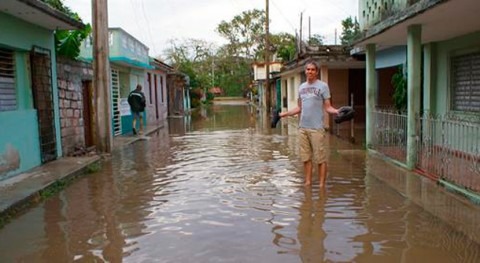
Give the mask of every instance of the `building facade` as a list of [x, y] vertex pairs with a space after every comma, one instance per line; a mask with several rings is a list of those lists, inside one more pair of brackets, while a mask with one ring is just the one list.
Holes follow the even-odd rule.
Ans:
[[[443, 184], [456, 189], [467, 195], [473, 192], [480, 192], [480, 23], [478, 17], [480, 2], [475, 0], [399, 0], [389, 1], [363, 0], [359, 2], [360, 22], [364, 35], [355, 45], [356, 54], [363, 53], [366, 57], [367, 131], [366, 135], [367, 147], [381, 153], [409, 169], [415, 170]], [[394, 96], [394, 101], [382, 100], [380, 94], [392, 92], [392, 87], [385, 88], [384, 83], [391, 81], [398, 67], [404, 84], [395, 86], [394, 91], [396, 95], [404, 89], [405, 101], [401, 103]], [[394, 108], [394, 112], [385, 109], [384, 104], [405, 105], [402, 109]]]
[[59, 96], [57, 84], [57, 75], [54, 31], [58, 29], [76, 29], [83, 28], [83, 24], [53, 9], [41, 1], [31, 0], [27, 1], [11, 0], [2, 0], [0, 6], [0, 69], [0, 181], [63, 156], [60, 123]]

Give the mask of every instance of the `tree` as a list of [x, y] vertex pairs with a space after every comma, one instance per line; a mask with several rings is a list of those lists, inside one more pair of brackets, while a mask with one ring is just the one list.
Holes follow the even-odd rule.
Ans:
[[[76, 59], [80, 53], [80, 46], [83, 40], [88, 37], [91, 31], [91, 27], [90, 24], [86, 24], [86, 26], [79, 30], [55, 30], [55, 42], [56, 50], [59, 55], [67, 57], [72, 59]], [[78, 14], [74, 12], [68, 7], [63, 4], [62, 0], [40, 0], [53, 8], [64, 13], [73, 19], [82, 22], [82, 21]]]
[[361, 37], [361, 33], [359, 24], [356, 18], [353, 21], [352, 17], [349, 17], [344, 20], [342, 20], [342, 33], [340, 37], [341, 43], [343, 45], [351, 45], [353, 42]]
[[190, 78], [190, 84], [192, 88], [203, 88], [210, 87], [211, 81], [210, 73], [212, 57], [214, 53], [215, 46], [211, 43], [202, 40], [190, 38], [192, 39], [180, 40], [176, 40], [174, 39], [170, 40], [170, 47], [164, 51], [167, 61], [177, 70], [187, 74]]
[[216, 30], [221, 36], [226, 38], [229, 42], [227, 45], [231, 52], [244, 57], [254, 59], [260, 58], [258, 52], [264, 41], [265, 31], [264, 27], [266, 19], [265, 12], [254, 8], [253, 10], [245, 11], [241, 14], [236, 16], [229, 22], [223, 21], [218, 25]]
[[293, 59], [295, 55], [296, 49], [296, 37], [288, 33], [280, 33], [278, 34], [274, 34], [270, 35], [270, 42], [272, 46], [271, 50], [271, 53], [275, 53], [282, 61], [287, 62]]
[[323, 45], [324, 37], [320, 35], [316, 34], [315, 34], [309, 38], [307, 42], [309, 46], [319, 46]]

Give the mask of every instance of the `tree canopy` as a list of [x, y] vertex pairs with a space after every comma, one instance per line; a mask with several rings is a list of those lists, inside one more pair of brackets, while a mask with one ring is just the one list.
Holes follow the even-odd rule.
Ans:
[[360, 27], [356, 17], [353, 21], [352, 17], [349, 17], [344, 20], [342, 20], [342, 29], [343, 27], [342, 33], [340, 37], [341, 43], [343, 45], [351, 45], [353, 42], [361, 37]]
[[223, 21], [217, 26], [216, 31], [223, 37], [227, 39], [229, 48], [231, 52], [243, 57], [255, 60], [259, 58], [259, 51], [264, 42], [265, 29], [264, 25], [266, 20], [265, 12], [257, 9], [245, 11], [239, 15], [236, 15], [230, 22]]

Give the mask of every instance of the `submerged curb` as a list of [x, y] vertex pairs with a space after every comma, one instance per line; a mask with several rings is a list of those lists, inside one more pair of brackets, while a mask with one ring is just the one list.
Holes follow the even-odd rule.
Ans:
[[[96, 170], [97, 165], [100, 165], [102, 158], [99, 156], [94, 156], [82, 163], [71, 166], [63, 172], [58, 174], [52, 174], [52, 171], [46, 171], [44, 169], [33, 169], [31, 173], [33, 174], [38, 174], [36, 177], [42, 176], [56, 178], [33, 186], [29, 185], [26, 189], [22, 190], [21, 194], [13, 195], [8, 202], [5, 202], [0, 205], [0, 229], [14, 217], [17, 216], [37, 204], [47, 199], [51, 196], [63, 190], [75, 180]], [[11, 188], [21, 188], [22, 181], [5, 187], [7, 191]], [[63, 158], [53, 162], [64, 162]]]

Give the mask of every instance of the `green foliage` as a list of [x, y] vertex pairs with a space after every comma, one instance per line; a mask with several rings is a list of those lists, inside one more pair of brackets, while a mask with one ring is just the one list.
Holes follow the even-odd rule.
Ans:
[[342, 20], [342, 33], [340, 37], [341, 43], [343, 45], [351, 45], [353, 42], [361, 37], [360, 27], [356, 17], [353, 21], [352, 17], [349, 17], [344, 20]]
[[[76, 59], [80, 53], [80, 46], [83, 40], [90, 34], [91, 30], [90, 24], [87, 24], [83, 29], [79, 30], [56, 30], [55, 35], [55, 42], [56, 50], [59, 55], [67, 57], [72, 59]], [[78, 14], [74, 12], [68, 7], [64, 5], [62, 0], [40, 0], [53, 8], [59, 11], [64, 13], [73, 19], [82, 22], [82, 21]]]
[[89, 164], [86, 168], [86, 173], [93, 173], [97, 172], [101, 170], [102, 166], [100, 162], [96, 162]]
[[253, 59], [256, 59], [260, 57], [259, 52], [264, 42], [265, 30], [264, 26], [266, 19], [265, 11], [254, 9], [253, 10], [245, 11], [238, 15], [236, 15], [230, 22], [223, 21], [218, 25], [216, 31], [223, 37], [227, 39], [229, 48], [232, 52], [240, 56]]
[[190, 86], [193, 88], [199, 88], [210, 87], [212, 84], [212, 78], [211, 74], [214, 57], [212, 55], [214, 52], [214, 45], [203, 40], [193, 39], [187, 39], [182, 41], [176, 40], [170, 40], [171, 47], [165, 50], [166, 59], [169, 61], [174, 68], [183, 73], [188, 75], [190, 79]]
[[78, 14], [74, 12], [68, 7], [64, 5], [62, 0], [40, 0], [43, 2], [47, 4], [53, 8], [64, 13], [70, 17], [80, 22], [82, 22]]
[[213, 93], [209, 92], [207, 92], [206, 97], [207, 102], [213, 101], [215, 97]]
[[55, 39], [56, 49], [58, 54], [69, 58], [74, 59], [78, 57], [80, 53], [80, 47], [83, 40], [87, 38], [91, 31], [91, 27], [88, 23], [83, 29], [79, 30], [57, 30], [55, 33]]
[[403, 71], [403, 67], [399, 66], [398, 70], [392, 77], [392, 81], [391, 79], [392, 84], [394, 87], [394, 92], [393, 97], [394, 105], [397, 110], [402, 111], [406, 110], [407, 106], [408, 99], [407, 94], [407, 80], [406, 76]]
[[324, 37], [320, 35], [316, 34], [315, 34], [309, 38], [307, 42], [309, 46], [319, 46], [323, 45]]
[[274, 34], [270, 35], [270, 42], [274, 48], [273, 48], [272, 52], [276, 52], [277, 55], [282, 61], [287, 62], [293, 59], [295, 55], [296, 51], [296, 41], [295, 36], [292, 35], [287, 33], [281, 33], [277, 34]]

